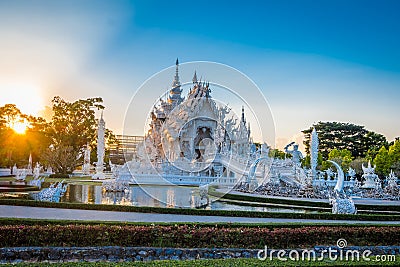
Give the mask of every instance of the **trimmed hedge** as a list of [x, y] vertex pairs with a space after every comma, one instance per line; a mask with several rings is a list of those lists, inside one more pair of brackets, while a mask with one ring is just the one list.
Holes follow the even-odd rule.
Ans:
[[[129, 226], [152, 226], [156, 225], [163, 226], [170, 226], [187, 225], [197, 227], [233, 228], [241, 227], [254, 228], [266, 228], [270, 229], [283, 228], [301, 228], [307, 226], [327, 226], [337, 227], [338, 223], [309, 223], [305, 222], [297, 223], [232, 223], [209, 223], [167, 222], [159, 222], [155, 223], [145, 222], [115, 222], [93, 221], [60, 220], [50, 219], [35, 219], [13, 218], [0, 218], [0, 225], [6, 226], [15, 225], [37, 226], [39, 225], [43, 226], [54, 225], [98, 225]], [[400, 225], [382, 224], [361, 224], [353, 223], [351, 224], [344, 224], [348, 227], [381, 227], [385, 226], [392, 227], [396, 227], [400, 230]]]
[[241, 217], [270, 218], [308, 219], [325, 220], [354, 220], [377, 221], [400, 221], [400, 215], [363, 214], [352, 215], [342, 214], [320, 213], [290, 213], [268, 212], [244, 211], [222, 210], [212, 210], [192, 209], [184, 208], [180, 209], [174, 208], [146, 207], [127, 206], [117, 205], [104, 205], [73, 203], [65, 203], [43, 202], [30, 200], [14, 199], [0, 199], [0, 205], [7, 205], [24, 206], [39, 207], [58, 208], [71, 209], [94, 210], [111, 211], [134, 212], [150, 213], [173, 214], [189, 215], [210, 216]]
[[[208, 193], [213, 196], [223, 199], [252, 202], [256, 202], [268, 204], [268, 203], [273, 204], [279, 204], [299, 206], [310, 207], [331, 208], [330, 204], [326, 202], [316, 202], [304, 200], [287, 199], [279, 198], [262, 197], [234, 194], [229, 193], [225, 194], [217, 191], [214, 187], [210, 187]], [[360, 210], [385, 211], [393, 211], [400, 212], [400, 206], [394, 205], [374, 205], [356, 204], [357, 209]]]
[[361, 227], [325, 226], [309, 226], [298, 228], [282, 228], [270, 229], [262, 227], [240, 227], [232, 228], [190, 225], [184, 225], [164, 226], [160, 225], [144, 226], [76, 225], [9, 225], [0, 227], [0, 244], [4, 247], [47, 246], [113, 246], [136, 247], [168, 247], [195, 248], [199, 247], [208, 248], [220, 247], [231, 248], [262, 248], [266, 245], [271, 248], [307, 248], [319, 245], [335, 245], [338, 239], [345, 238], [350, 246], [361, 246], [398, 245], [400, 241], [400, 232], [397, 227]]

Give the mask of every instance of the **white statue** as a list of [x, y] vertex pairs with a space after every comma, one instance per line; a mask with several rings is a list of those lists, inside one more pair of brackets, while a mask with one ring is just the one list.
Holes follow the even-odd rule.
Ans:
[[28, 175], [32, 175], [33, 173], [32, 168], [33, 166], [32, 155], [30, 152], [28, 163], [27, 173]]
[[[296, 165], [300, 164], [300, 162], [303, 158], [303, 157], [302, 153], [298, 150], [299, 145], [293, 142], [289, 144], [285, 147], [285, 153], [293, 155], [292, 156], [292, 162]], [[293, 145], [293, 150], [289, 150], [288, 148]]]
[[350, 176], [350, 181], [353, 181], [356, 174], [356, 172], [353, 168], [349, 167], [348, 174], [349, 178]]
[[261, 157], [269, 157], [269, 155], [270, 147], [264, 142], [261, 146]]
[[333, 161], [329, 160], [327, 161], [330, 162], [336, 167], [338, 175], [338, 179], [336, 184], [334, 188], [334, 192], [332, 197], [330, 198], [330, 202], [332, 205], [332, 213], [335, 214], [356, 214], [357, 210], [353, 201], [351, 197], [349, 197], [345, 194], [343, 190], [344, 186], [344, 173], [340, 165]]
[[33, 178], [36, 179], [39, 177], [40, 173], [40, 169], [41, 167], [39, 163], [37, 162], [35, 167], [33, 171]]
[[390, 173], [386, 178], [388, 188], [389, 187], [398, 187], [398, 183], [397, 185], [398, 179], [394, 173], [392, 169]]
[[15, 163], [12, 169], [12, 173], [13, 175], [17, 175], [18, 169], [16, 165]]
[[84, 175], [89, 175], [90, 173], [90, 158], [91, 150], [89, 145], [88, 143], [84, 151], [84, 160], [83, 164], [82, 171]]

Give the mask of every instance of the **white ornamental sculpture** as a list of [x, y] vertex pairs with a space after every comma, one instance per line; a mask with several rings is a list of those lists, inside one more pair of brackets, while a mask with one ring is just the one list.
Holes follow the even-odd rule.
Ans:
[[90, 156], [91, 150], [89, 145], [87, 143], [87, 145], [84, 151], [84, 162], [82, 170], [84, 175], [89, 175], [90, 173]]
[[368, 165], [367, 169], [362, 163], [363, 174], [364, 173], [361, 177], [365, 179], [364, 183], [361, 187], [361, 188], [366, 189], [377, 189], [378, 185], [377, 182], [379, 178], [378, 175], [375, 174], [375, 170], [376, 166], [374, 167], [371, 166], [371, 162], [369, 160]]
[[318, 163], [318, 153], [319, 141], [317, 132], [315, 128], [314, 127], [311, 136], [310, 145], [311, 163], [312, 178], [315, 179], [317, 178], [317, 174], [316, 170]]
[[101, 117], [98, 124], [97, 139], [97, 160], [98, 158], [96, 165], [96, 173], [97, 174], [93, 175], [92, 179], [104, 179], [105, 177], [104, 172], [103, 174], [104, 166], [105, 145], [105, 122], [103, 118], [103, 113], [102, 111], [101, 116]]
[[386, 178], [387, 186], [390, 187], [398, 187], [398, 183], [397, 185], [398, 179], [394, 173], [392, 169], [390, 173]]
[[328, 162], [330, 162], [336, 167], [338, 174], [338, 179], [336, 184], [334, 188], [333, 196], [330, 198], [330, 202], [332, 205], [332, 213], [335, 214], [356, 214], [357, 210], [353, 201], [351, 198], [347, 196], [343, 190], [344, 186], [344, 173], [340, 165], [333, 161], [328, 160]]
[[30, 153], [28, 162], [27, 175], [33, 175], [33, 169], [32, 169], [33, 167], [32, 154]]
[[350, 181], [354, 181], [354, 178], [356, 174], [356, 172], [353, 168], [349, 167], [348, 174], [349, 178], [350, 176]]
[[41, 167], [39, 163], [37, 162], [35, 167], [33, 171], [33, 177], [34, 179], [38, 179], [38, 178], [40, 174], [40, 169]]

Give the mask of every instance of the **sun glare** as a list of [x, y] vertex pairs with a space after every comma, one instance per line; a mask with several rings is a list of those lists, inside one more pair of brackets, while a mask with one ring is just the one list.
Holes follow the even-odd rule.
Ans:
[[24, 134], [28, 126], [27, 123], [23, 122], [18, 122], [14, 124], [12, 128], [17, 134]]
[[0, 106], [7, 104], [16, 104], [23, 114], [24, 113], [30, 115], [37, 116], [39, 111], [44, 107], [42, 96], [40, 88], [32, 84], [26, 83], [0, 83], [0, 89], [1, 95], [0, 102]]

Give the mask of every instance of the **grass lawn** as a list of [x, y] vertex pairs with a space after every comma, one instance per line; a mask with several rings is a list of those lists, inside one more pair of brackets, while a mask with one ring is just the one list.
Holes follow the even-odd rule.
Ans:
[[156, 267], [179, 266], [179, 267], [184, 266], [196, 267], [205, 266], [213, 266], [228, 267], [233, 266], [237, 267], [258, 266], [374, 266], [378, 265], [393, 266], [399, 266], [400, 261], [398, 256], [394, 262], [377, 262], [375, 258], [371, 258], [371, 261], [362, 261], [358, 262], [344, 261], [331, 261], [327, 259], [323, 261], [318, 261], [314, 262], [310, 261], [281, 261], [277, 259], [271, 260], [261, 261], [257, 259], [228, 259], [206, 260], [184, 261], [162, 261], [140, 262], [109, 263], [65, 263], [61, 264], [59, 263], [53, 264], [45, 263], [23, 264], [17, 264], [12, 266], [20, 267], [24, 266], [39, 267], [47, 266], [76, 267], [104, 267], [108, 266], [112, 267], [138, 266], [152, 266]]

